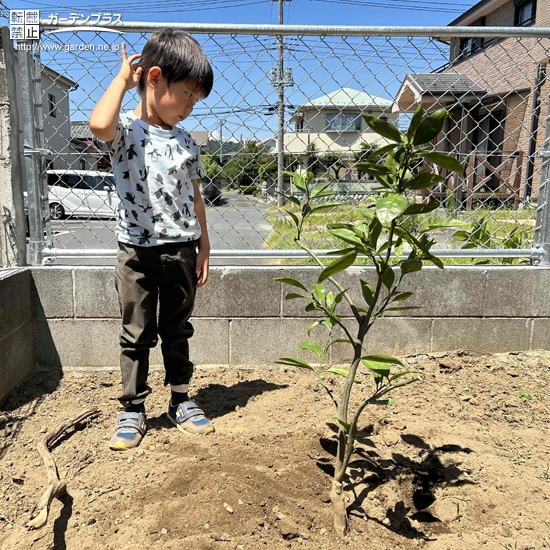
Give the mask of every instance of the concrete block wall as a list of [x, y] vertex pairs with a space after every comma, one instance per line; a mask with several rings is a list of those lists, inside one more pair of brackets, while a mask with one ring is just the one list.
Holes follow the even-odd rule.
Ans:
[[[449, 267], [442, 271], [431, 267], [410, 275], [404, 289], [416, 292], [406, 305], [423, 305], [422, 309], [394, 313], [378, 321], [369, 338], [368, 348], [371, 352], [402, 354], [445, 351], [460, 349], [482, 352], [500, 352], [547, 348], [550, 340], [550, 269], [544, 268], [506, 266], [500, 267], [479, 266], [475, 267]], [[198, 365], [217, 364], [258, 366], [272, 364], [282, 356], [311, 358], [311, 353], [297, 350], [297, 343], [307, 339], [307, 328], [312, 321], [313, 314], [305, 313], [299, 300], [284, 300], [289, 287], [275, 282], [274, 277], [299, 278], [307, 287], [317, 280], [318, 271], [315, 267], [254, 267], [212, 268], [208, 283], [198, 294], [193, 322], [195, 334], [190, 343], [192, 360]], [[34, 285], [32, 305], [35, 322], [36, 359], [39, 364], [68, 367], [118, 367], [120, 320], [112, 267], [49, 267], [32, 268]], [[359, 279], [373, 280], [373, 269], [353, 267], [340, 277], [342, 284], [350, 290], [357, 304], [361, 299]], [[344, 362], [348, 357], [348, 348], [343, 344], [334, 344], [331, 353], [331, 362]], [[152, 352], [151, 365], [160, 365], [162, 361], [158, 347]], [[313, 336], [322, 334], [322, 329], [315, 329]], [[350, 315], [347, 324], [353, 324]]]
[[30, 270], [22, 268], [0, 270], [0, 400], [30, 373], [35, 364], [34, 329], [31, 304], [31, 274]]

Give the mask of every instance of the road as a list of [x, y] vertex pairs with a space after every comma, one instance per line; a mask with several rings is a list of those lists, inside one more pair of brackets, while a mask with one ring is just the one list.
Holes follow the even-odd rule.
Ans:
[[[229, 200], [225, 205], [207, 208], [207, 220], [212, 250], [248, 250], [261, 249], [272, 228], [265, 217], [270, 205], [256, 198], [230, 192], [224, 195]], [[68, 249], [116, 249], [117, 245], [114, 233], [115, 221], [102, 219], [65, 219], [51, 222], [53, 248]], [[112, 258], [57, 258], [53, 265], [115, 265], [116, 259]], [[213, 257], [210, 265], [250, 265], [266, 262], [255, 258], [242, 258], [238, 259]]]

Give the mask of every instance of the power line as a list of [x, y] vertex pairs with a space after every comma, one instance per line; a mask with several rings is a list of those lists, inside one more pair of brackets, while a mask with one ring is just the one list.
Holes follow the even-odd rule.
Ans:
[[[413, 5], [403, 4], [398, 4], [396, 1], [390, 4], [386, 3], [381, 3], [369, 1], [365, 2], [358, 0], [311, 0], [319, 2], [332, 3], [340, 5], [344, 4], [365, 7], [372, 7], [386, 9], [390, 9], [409, 10], [427, 12], [448, 13], [459, 14], [464, 13], [465, 9], [461, 8], [447, 8], [436, 6], [432, 7], [428, 7], [418, 4]], [[397, 0], [403, 2], [407, 0]], [[429, 4], [433, 6], [433, 2]]]
[[[202, 2], [200, 6], [190, 7], [186, 6], [182, 8], [181, 1], [171, 3], [168, 1], [162, 3], [161, 6], [168, 7], [167, 9], [160, 9], [160, 7], [152, 7], [150, 2], [140, 2], [128, 4], [117, 5], [116, 11], [123, 13], [127, 11], [134, 13], [136, 12], [136, 7], [138, 7], [140, 13], [173, 13], [195, 11], [207, 11], [220, 9], [235, 8], [257, 4], [264, 4], [267, 0], [254, 0], [252, 1], [238, 0], [229, 1], [225, 0], [210, 0], [207, 2]], [[69, 9], [65, 6], [55, 5], [38, 2], [34, 0], [21, 0], [19, 1], [37, 6], [45, 6], [50, 11], [58, 10], [58, 13], [75, 13], [75, 10], [84, 9], [89, 10], [94, 9], [98, 10], [105, 9], [105, 4], [79, 5], [72, 5]]]

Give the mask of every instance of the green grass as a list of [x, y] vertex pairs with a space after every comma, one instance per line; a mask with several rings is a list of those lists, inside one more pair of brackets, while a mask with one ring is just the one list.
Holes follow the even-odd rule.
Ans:
[[[359, 206], [344, 204], [325, 212], [311, 215], [304, 224], [302, 239], [305, 244], [313, 249], [331, 249], [340, 247], [340, 241], [329, 232], [327, 225], [344, 222], [352, 222], [364, 219], [363, 211], [365, 204]], [[494, 238], [501, 238], [518, 223], [524, 225], [526, 221], [535, 220], [535, 208], [525, 208], [521, 210], [502, 208], [495, 210], [488, 208], [480, 208], [476, 210], [458, 212], [455, 218], [468, 224], [474, 221], [479, 221], [488, 216], [489, 220], [487, 226], [488, 230]], [[284, 216], [284, 211], [298, 212], [296, 207], [287, 205], [284, 209], [273, 208], [268, 211], [267, 218], [274, 228], [266, 240], [265, 248], [272, 250], [294, 250], [299, 248], [294, 241], [295, 233], [294, 225], [291, 221], [289, 216]], [[452, 216], [441, 216], [439, 209], [429, 214], [421, 215], [411, 218], [411, 222], [423, 229], [429, 226], [452, 218]], [[494, 264], [503, 263], [498, 259], [460, 258], [442, 258], [444, 265], [474, 265], [482, 262]], [[276, 260], [275, 263], [302, 265], [312, 264], [313, 260], [305, 259], [290, 259], [288, 260]], [[532, 242], [533, 232], [529, 230], [528, 237], [522, 243], [522, 248], [529, 248]], [[448, 242], [444, 247], [451, 248], [460, 248], [461, 244]], [[356, 263], [362, 266], [371, 262], [366, 259], [358, 259]], [[523, 259], [517, 259], [513, 263], [524, 263]], [[437, 247], [433, 250], [437, 254]]]

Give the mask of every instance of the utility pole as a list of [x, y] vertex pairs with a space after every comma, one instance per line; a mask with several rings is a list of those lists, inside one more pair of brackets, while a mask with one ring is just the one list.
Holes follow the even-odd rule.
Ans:
[[[278, 96], [277, 105], [278, 128], [277, 135], [277, 159], [278, 173], [277, 178], [278, 206], [284, 206], [284, 199], [282, 195], [284, 188], [284, 173], [285, 169], [284, 162], [284, 134], [285, 112], [285, 86], [289, 86], [293, 85], [290, 69], [285, 74], [284, 65], [284, 42], [282, 34], [277, 37], [278, 43], [278, 59], [277, 68], [272, 70], [270, 79], [272, 84], [276, 87]], [[279, 12], [278, 17], [278, 22], [281, 27], [284, 23], [284, 13], [283, 9], [284, 3], [292, 0], [271, 0], [278, 1]]]
[[220, 164], [223, 165], [223, 125], [225, 121], [223, 118], [220, 121], [220, 133], [219, 131], [220, 137], [220, 154], [219, 152], [220, 160]]

